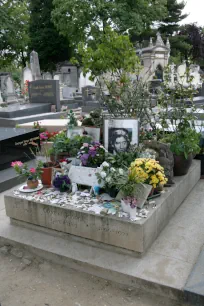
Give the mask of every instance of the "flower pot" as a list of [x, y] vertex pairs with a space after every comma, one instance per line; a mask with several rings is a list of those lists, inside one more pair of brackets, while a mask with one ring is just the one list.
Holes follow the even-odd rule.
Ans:
[[112, 198], [116, 198], [117, 194], [118, 194], [118, 190], [115, 188], [108, 188], [105, 190]]
[[47, 187], [51, 186], [52, 180], [52, 169], [54, 168], [50, 167], [46, 167], [48, 168], [42, 168], [42, 172], [43, 171], [41, 175], [41, 179], [42, 183], [44, 186], [49, 186]]
[[133, 208], [131, 208], [130, 203], [126, 204], [122, 199], [121, 201], [121, 205], [123, 212], [128, 213], [130, 217], [131, 220], [136, 220], [137, 207]]
[[38, 187], [39, 181], [38, 180], [32, 181], [34, 180], [27, 180], [27, 185], [29, 189], [36, 189]]
[[180, 176], [185, 175], [187, 174], [190, 167], [191, 166], [193, 157], [192, 154], [189, 154], [188, 158], [186, 159], [184, 155], [179, 155], [179, 156], [174, 154], [174, 176]]

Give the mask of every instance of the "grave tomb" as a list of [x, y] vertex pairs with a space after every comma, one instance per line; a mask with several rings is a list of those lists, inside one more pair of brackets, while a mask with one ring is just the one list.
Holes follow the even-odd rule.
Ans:
[[6, 169], [10, 167], [12, 161], [20, 161], [24, 162], [35, 158], [31, 151], [35, 152], [37, 146], [40, 147], [40, 143], [39, 130], [35, 129], [30, 129], [12, 128], [6, 128], [0, 127], [0, 170]]

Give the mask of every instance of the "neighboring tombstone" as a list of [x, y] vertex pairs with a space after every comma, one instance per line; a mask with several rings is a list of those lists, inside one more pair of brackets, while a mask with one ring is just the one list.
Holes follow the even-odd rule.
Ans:
[[190, 67], [190, 71], [189, 73], [192, 78], [193, 76], [193, 79], [191, 83], [196, 89], [202, 86], [201, 77], [199, 71], [200, 71], [200, 67], [199, 65], [195, 65], [191, 64]]
[[189, 86], [188, 85], [186, 72], [187, 66], [185, 62], [184, 63], [179, 66], [178, 65], [177, 72], [177, 77], [178, 83], [182, 84], [185, 87]]
[[62, 75], [60, 74], [55, 74], [53, 79], [56, 80], [58, 80], [61, 85], [63, 83], [62, 79]]
[[3, 94], [5, 98], [5, 102], [9, 103], [12, 102], [16, 102], [18, 101], [17, 98], [14, 85], [13, 80], [9, 74], [4, 80], [3, 85]]
[[41, 80], [42, 78], [40, 70], [40, 66], [39, 62], [38, 53], [34, 51], [32, 51], [30, 55], [30, 64], [33, 78], [34, 82], [36, 80]]
[[73, 99], [74, 95], [74, 93], [76, 93], [77, 88], [73, 87], [63, 87], [62, 92], [63, 98], [66, 99]]
[[38, 80], [29, 83], [29, 95], [30, 103], [48, 103], [52, 105], [56, 105], [57, 112], [58, 110], [59, 112], [61, 108], [60, 103], [60, 94], [59, 81], [55, 80]]
[[68, 86], [69, 86], [73, 85], [71, 83], [71, 74], [67, 73], [63, 73], [63, 83]]
[[89, 101], [94, 102], [99, 101], [100, 97], [100, 89], [96, 87], [92, 86], [86, 86], [82, 88], [82, 97], [84, 102], [88, 102]]
[[29, 82], [33, 81], [33, 78], [31, 69], [26, 65], [26, 66], [23, 70], [23, 84], [25, 84], [25, 81], [28, 80]]
[[47, 72], [43, 74], [43, 79], [46, 80], [52, 80], [52, 74], [49, 72]]

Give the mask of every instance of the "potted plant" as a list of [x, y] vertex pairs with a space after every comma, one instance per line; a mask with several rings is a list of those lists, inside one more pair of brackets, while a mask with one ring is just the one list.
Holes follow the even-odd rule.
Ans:
[[13, 167], [17, 174], [18, 174], [25, 177], [27, 180], [27, 187], [30, 189], [36, 189], [38, 186], [42, 171], [42, 164], [39, 162], [37, 167], [35, 168], [31, 168], [29, 169], [27, 164], [20, 161], [14, 161], [16, 162], [12, 162], [11, 165]]
[[105, 160], [106, 150], [100, 143], [96, 142], [91, 142], [93, 143], [84, 143], [82, 147], [80, 149], [77, 155], [77, 158], [80, 159], [82, 166], [95, 168], [100, 166]]
[[195, 129], [189, 127], [181, 126], [180, 126], [176, 132], [171, 135], [171, 144], [170, 148], [171, 150], [174, 154], [174, 175], [177, 176], [181, 176], [187, 174], [188, 171], [192, 163], [192, 160], [195, 155], [200, 152], [199, 141], [200, 143], [201, 134], [196, 132]]
[[134, 180], [138, 181], [138, 180], [142, 183], [147, 184], [152, 186], [152, 190], [151, 194], [153, 193], [155, 188], [162, 186], [164, 186], [167, 182], [168, 181], [166, 177], [164, 172], [164, 168], [159, 164], [159, 162], [154, 159], [146, 158], [138, 158], [132, 163], [131, 164], [129, 170], [129, 176], [131, 181]]
[[91, 142], [91, 138], [88, 136], [80, 136], [78, 135], [73, 137], [72, 139], [68, 138], [65, 132], [63, 132], [57, 135], [56, 134], [53, 144], [52, 148], [49, 151], [51, 161], [55, 161], [66, 158], [75, 158], [83, 143], [87, 143]]
[[52, 148], [54, 139], [56, 138], [54, 137], [60, 133], [58, 132], [53, 132], [51, 133], [47, 131], [45, 131], [41, 133], [40, 134], [41, 149], [40, 154], [42, 155], [46, 155], [46, 151], [51, 148]]
[[53, 185], [55, 188], [60, 190], [60, 192], [64, 192], [72, 190], [71, 189], [71, 182], [68, 176], [63, 174], [57, 174], [54, 179], [53, 181]]

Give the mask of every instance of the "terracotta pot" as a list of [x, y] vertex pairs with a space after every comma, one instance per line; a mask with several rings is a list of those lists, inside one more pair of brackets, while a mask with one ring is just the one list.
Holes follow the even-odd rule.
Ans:
[[49, 186], [47, 187], [51, 186], [52, 180], [52, 169], [54, 168], [50, 167], [46, 167], [48, 168], [42, 168], [42, 172], [43, 171], [41, 175], [41, 179], [42, 183], [44, 186]]
[[174, 176], [180, 176], [185, 175], [187, 174], [192, 163], [193, 158], [192, 154], [189, 154], [188, 158], [186, 159], [184, 155], [179, 155], [179, 156], [174, 154]]
[[38, 187], [39, 181], [37, 180], [33, 181], [31, 180], [27, 180], [27, 185], [29, 189], [36, 189]]

